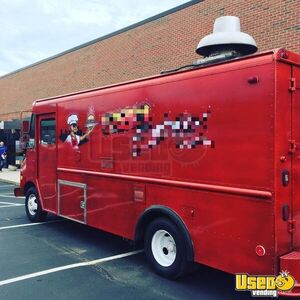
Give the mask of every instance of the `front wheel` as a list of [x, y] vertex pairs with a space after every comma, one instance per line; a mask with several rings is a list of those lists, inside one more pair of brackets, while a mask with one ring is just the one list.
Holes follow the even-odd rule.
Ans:
[[157, 273], [165, 277], [173, 279], [177, 278], [186, 273], [188, 264], [187, 259], [187, 255], [186, 244], [182, 234], [175, 224], [167, 219], [156, 219], [148, 227], [146, 232], [144, 244], [145, 246], [145, 251], [147, 258], [151, 265]]
[[28, 219], [32, 222], [41, 222], [45, 220], [47, 215], [47, 212], [43, 211], [42, 208], [37, 191], [36, 189], [32, 187], [27, 191], [25, 199], [25, 208]]

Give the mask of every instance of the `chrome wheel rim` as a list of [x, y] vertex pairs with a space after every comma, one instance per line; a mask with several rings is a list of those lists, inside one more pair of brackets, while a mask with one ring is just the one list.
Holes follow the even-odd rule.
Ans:
[[157, 231], [156, 231], [152, 238], [151, 245], [152, 253], [155, 259], [160, 265], [164, 267], [168, 267], [172, 265], [174, 262], [176, 258], [176, 244], [174, 239], [171, 235], [170, 233], [165, 230], [159, 230]]
[[29, 214], [32, 216], [35, 216], [37, 212], [37, 206], [38, 208], [37, 200], [36, 196], [33, 194], [31, 194], [30, 196], [29, 194], [27, 206]]

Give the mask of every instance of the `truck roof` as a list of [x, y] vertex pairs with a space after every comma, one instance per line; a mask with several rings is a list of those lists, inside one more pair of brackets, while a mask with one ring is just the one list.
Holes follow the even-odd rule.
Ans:
[[33, 105], [43, 102], [51, 100], [56, 100], [69, 97], [96, 91], [105, 90], [110, 88], [122, 86], [149, 80], [157, 78], [162, 78], [172, 76], [175, 74], [180, 74], [184, 73], [193, 72], [200, 69], [206, 69], [239, 61], [243, 61], [269, 55], [272, 55], [274, 58], [274, 60], [279, 60], [291, 64], [300, 65], [300, 57], [298, 54], [288, 51], [283, 48], [278, 48], [280, 49], [271, 50], [258, 53], [224, 61], [203, 66], [196, 67], [186, 70], [182, 70], [174, 72], [163, 74], [158, 74], [150, 76], [122, 82], [98, 87], [65, 94], [55, 96], [46, 98], [39, 99], [34, 101]]

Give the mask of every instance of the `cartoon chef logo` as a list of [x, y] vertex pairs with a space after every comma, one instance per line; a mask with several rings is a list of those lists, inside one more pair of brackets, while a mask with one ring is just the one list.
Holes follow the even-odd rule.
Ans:
[[77, 115], [75, 114], [71, 114], [67, 119], [67, 123], [69, 127], [69, 131], [65, 131], [63, 134], [61, 131], [60, 139], [66, 143], [70, 144], [71, 145], [76, 148], [77, 147], [83, 144], [88, 141], [88, 137], [91, 133], [95, 127], [94, 124], [90, 124], [93, 126], [87, 126], [88, 132], [84, 133], [79, 129], [78, 122], [79, 120]]

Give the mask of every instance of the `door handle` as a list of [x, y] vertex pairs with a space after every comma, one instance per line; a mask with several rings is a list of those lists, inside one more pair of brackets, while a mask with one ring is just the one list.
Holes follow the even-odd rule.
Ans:
[[80, 200], [80, 207], [81, 209], [85, 209], [86, 207], [86, 203], [83, 199], [81, 202]]

